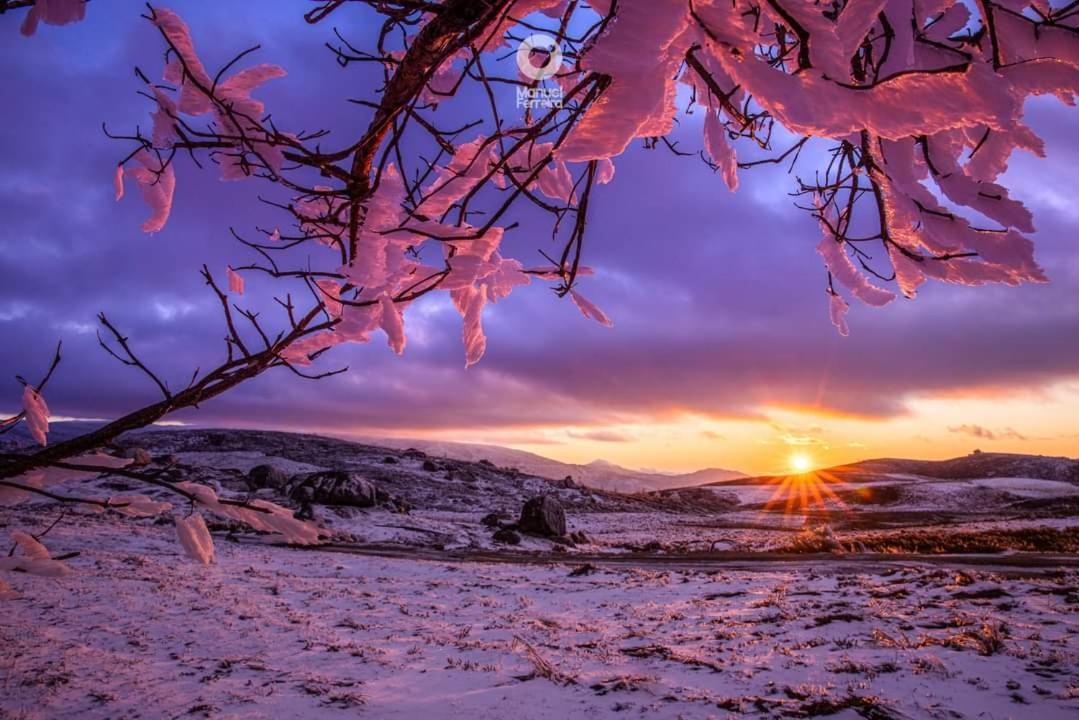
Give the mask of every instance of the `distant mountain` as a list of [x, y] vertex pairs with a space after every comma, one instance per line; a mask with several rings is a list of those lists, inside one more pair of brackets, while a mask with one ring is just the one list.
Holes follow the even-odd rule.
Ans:
[[[585, 465], [565, 463], [528, 452], [499, 446], [414, 439], [376, 438], [344, 438], [374, 445], [402, 449], [413, 447], [428, 453], [456, 460], [475, 462], [486, 460], [499, 467], [515, 468], [524, 473], [557, 481], [569, 476], [576, 482], [591, 488], [623, 493], [644, 492], [701, 485], [746, 477], [743, 473], [727, 469], [711, 468], [683, 474], [669, 474], [653, 471], [641, 471], [625, 468], [604, 460], [597, 460]], [[49, 442], [56, 443], [95, 429], [102, 423], [89, 421], [63, 421], [50, 423]], [[26, 447], [34, 444], [21, 423], [8, 434], [0, 435], [0, 447]], [[146, 430], [161, 430], [159, 426]]]
[[[1079, 485], [1079, 460], [1063, 457], [1001, 453], [976, 452], [966, 456], [938, 461], [889, 458], [871, 459], [814, 471], [819, 475], [830, 475], [846, 483], [878, 482], [884, 480], [902, 480], [904, 475], [935, 479], [958, 480], [993, 478], [1026, 478], [1066, 482]], [[761, 476], [705, 483], [709, 485], [750, 485], [776, 483], [782, 476]]]
[[746, 477], [743, 473], [727, 469], [711, 468], [683, 474], [667, 474], [650, 471], [638, 471], [622, 467], [604, 460], [597, 460], [585, 465], [565, 463], [528, 452], [492, 445], [409, 439], [381, 438], [363, 438], [362, 441], [389, 447], [402, 448], [414, 447], [430, 454], [460, 460], [475, 462], [486, 460], [500, 467], [513, 467], [524, 473], [556, 480], [571, 476], [574, 481], [588, 487], [622, 493], [643, 492], [700, 485]]

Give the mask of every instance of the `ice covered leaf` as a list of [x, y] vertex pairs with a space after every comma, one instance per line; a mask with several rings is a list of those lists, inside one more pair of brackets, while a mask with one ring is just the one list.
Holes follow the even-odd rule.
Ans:
[[849, 333], [848, 326], [846, 320], [846, 315], [849, 309], [849, 305], [843, 298], [833, 291], [829, 292], [829, 311], [831, 322], [837, 329], [840, 335], [846, 337]]
[[833, 276], [857, 298], [868, 305], [881, 306], [893, 301], [895, 294], [871, 284], [867, 279], [854, 265], [841, 243], [837, 242], [834, 238], [826, 236], [820, 242], [817, 249], [824, 259], [826, 266]]
[[719, 168], [727, 188], [732, 191], [737, 190], [739, 183], [737, 172], [737, 159], [733, 148], [728, 141], [724, 127], [715, 111], [707, 110], [704, 125], [704, 139], [705, 147], [714, 164]]
[[57, 577], [66, 575], [70, 573], [70, 568], [64, 563], [56, 560], [45, 558], [31, 558], [23, 556], [12, 556], [10, 557], [0, 557], [0, 570], [19, 571], [35, 575], [47, 577]]
[[64, 25], [84, 19], [86, 10], [86, 0], [36, 0], [28, 12], [20, 29], [21, 34], [28, 37], [34, 35], [40, 22], [52, 25]]
[[486, 339], [482, 324], [482, 312], [486, 302], [486, 297], [484, 291], [472, 286], [468, 286], [451, 291], [451, 298], [463, 321], [462, 339], [465, 350], [465, 367], [467, 368], [482, 359], [486, 349]]
[[595, 182], [599, 184], [606, 184], [613, 180], [615, 173], [615, 166], [612, 160], [608, 158], [602, 158], [597, 163], [595, 178]]
[[166, 67], [165, 81], [182, 86], [178, 105], [179, 111], [193, 115], [205, 114], [212, 109], [212, 103], [203, 90], [208, 90], [214, 85], [197, 54], [187, 24], [174, 12], [167, 9], [154, 9], [154, 21], [169, 42], [178, 57]]
[[151, 207], [152, 216], [143, 223], [142, 230], [148, 233], [158, 232], [164, 227], [170, 215], [175, 187], [175, 177], [172, 163], [163, 164], [158, 158], [145, 150], [141, 150], [133, 157], [140, 165], [130, 172], [139, 186], [144, 200]]
[[398, 306], [388, 294], [384, 293], [379, 297], [379, 304], [381, 308], [380, 326], [386, 334], [389, 346], [398, 355], [402, 354], [405, 348], [406, 340], [402, 313]]
[[188, 557], [205, 565], [210, 564], [214, 558], [214, 548], [213, 541], [202, 515], [196, 512], [186, 517], [175, 517], [175, 525], [178, 539], [185, 553]]
[[173, 140], [176, 136], [176, 124], [177, 108], [172, 99], [159, 88], [153, 87], [153, 93], [158, 107], [152, 114], [152, 141], [155, 148], [167, 148], [171, 146]]
[[25, 532], [16, 530], [10, 533], [11, 540], [16, 544], [19, 554], [0, 558], [0, 570], [15, 570], [42, 576], [56, 577], [68, 574], [70, 570], [64, 563], [51, 559], [50, 553], [37, 539]]
[[275, 532], [281, 535], [285, 541], [291, 544], [306, 545], [317, 544], [319, 540], [318, 528], [313, 524], [295, 518], [292, 510], [261, 499], [250, 502], [252, 506], [269, 512], [260, 512], [252, 510], [246, 510], [250, 519], [248, 523], [257, 529], [269, 532]]
[[233, 270], [231, 266], [227, 268], [229, 292], [242, 295], [245, 289], [244, 280], [242, 276]]
[[589, 108], [568, 137], [558, 156], [565, 161], [581, 161], [614, 157], [622, 153], [634, 138], [665, 135], [672, 129], [675, 113], [676, 81], [677, 71], [693, 38], [687, 31], [690, 5], [683, 0], [651, 0], [647, 2], [618, 3], [617, 18], [582, 56], [580, 65], [586, 70], [611, 76], [611, 84]]
[[331, 331], [322, 331], [305, 337], [292, 343], [287, 347], [280, 351], [279, 356], [289, 364], [303, 366], [310, 365], [312, 361], [311, 356], [315, 355], [342, 342], [341, 334]]
[[23, 555], [31, 559], [49, 559], [51, 556], [48, 550], [35, 538], [26, 532], [17, 530], [10, 533], [10, 537], [16, 544]]
[[146, 495], [138, 494], [131, 495], [118, 495], [110, 497], [108, 501], [110, 505], [115, 505], [114, 510], [119, 513], [133, 517], [152, 517], [172, 509], [172, 503], [156, 501]]
[[[28, 490], [0, 485], [0, 506], [11, 506], [19, 504], [30, 498], [33, 494]], [[39, 489], [45, 485], [46, 473], [43, 469], [36, 469], [10, 479], [19, 485], [30, 488]]]
[[608, 327], [613, 327], [613, 323], [602, 310], [575, 290], [571, 290], [570, 295], [574, 303], [583, 315], [587, 318], [592, 319]]
[[34, 440], [44, 447], [47, 443], [48, 424], [49, 410], [44, 399], [31, 385], [27, 384], [24, 388], [22, 402], [28, 429]]
[[114, 174], [114, 188], [116, 201], [118, 202], [123, 198], [124, 192], [124, 169], [122, 164], [118, 164]]

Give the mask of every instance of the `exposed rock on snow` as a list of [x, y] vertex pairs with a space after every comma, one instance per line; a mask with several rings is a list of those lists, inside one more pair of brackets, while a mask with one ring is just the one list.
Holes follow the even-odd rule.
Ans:
[[553, 495], [543, 495], [528, 500], [523, 506], [517, 527], [522, 533], [544, 537], [560, 537], [565, 535], [567, 529], [565, 508]]
[[376, 505], [377, 495], [375, 485], [365, 478], [353, 473], [342, 471], [324, 471], [294, 478], [290, 483], [289, 495], [292, 499], [303, 503], [327, 505], [336, 505], [362, 507], [370, 507]]
[[254, 467], [248, 472], [247, 479], [249, 486], [254, 490], [265, 488], [277, 490], [283, 490], [289, 482], [289, 476], [283, 471], [273, 465], [267, 464], [262, 464]]
[[512, 545], [519, 545], [521, 542], [521, 537], [517, 532], [510, 528], [500, 528], [492, 535], [492, 539], [496, 542]]

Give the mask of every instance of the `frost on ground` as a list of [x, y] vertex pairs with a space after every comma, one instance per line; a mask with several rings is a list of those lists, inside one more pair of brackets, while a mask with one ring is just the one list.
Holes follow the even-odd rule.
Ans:
[[[83, 551], [69, 562], [74, 574], [54, 579], [8, 572], [18, 598], [4, 602], [0, 636], [0, 718], [175, 717], [295, 718], [363, 716], [382, 718], [539, 718], [572, 716], [926, 718], [1066, 718], [1079, 714], [1079, 572], [1074, 570], [1016, 571], [953, 568], [908, 562], [759, 564], [755, 570], [710, 565], [676, 570], [642, 562], [639, 566], [449, 562], [375, 557], [227, 542], [218, 537], [217, 563], [203, 568], [183, 558], [168, 525], [78, 515], [49, 532], [52, 552]], [[4, 536], [24, 518], [7, 509]]]

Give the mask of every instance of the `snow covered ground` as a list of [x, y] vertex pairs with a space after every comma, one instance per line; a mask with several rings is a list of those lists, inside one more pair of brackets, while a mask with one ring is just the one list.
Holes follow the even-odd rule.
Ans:
[[[574, 564], [455, 563], [382, 558], [231, 543], [218, 536], [218, 562], [205, 568], [182, 557], [170, 525], [80, 515], [56, 526], [45, 539], [53, 553], [82, 552], [69, 562], [75, 573], [58, 579], [6, 573], [19, 598], [4, 602], [0, 634], [0, 718], [113, 718], [146, 717], [295, 718], [336, 717], [409, 718], [723, 717], [950, 718], [1073, 718], [1079, 713], [1079, 573], [1073, 570], [1003, 573], [909, 562], [761, 564], [757, 571], [712, 565], [686, 572], [653, 565], [619, 567], [608, 564], [574, 576]], [[24, 513], [4, 510], [2, 536], [25, 520]]]

